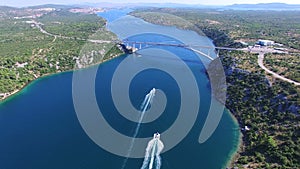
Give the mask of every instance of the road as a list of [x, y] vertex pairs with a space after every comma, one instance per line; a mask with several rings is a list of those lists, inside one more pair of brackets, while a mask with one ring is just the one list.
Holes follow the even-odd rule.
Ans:
[[263, 69], [268, 73], [272, 74], [273, 77], [277, 78], [290, 83], [294, 84], [298, 86], [300, 85], [300, 83], [284, 77], [270, 70], [264, 66], [263, 62], [264, 58], [264, 54], [266, 53], [262, 52], [259, 52], [258, 58], [258, 62], [259, 66]]
[[[76, 37], [70, 37], [59, 35], [53, 34], [48, 32], [44, 29], [43, 28], [41, 25], [43, 24], [41, 23], [40, 23], [34, 20], [32, 20], [29, 22], [27, 23], [31, 23], [33, 24], [39, 29], [41, 33], [46, 34], [46, 35], [54, 37], [54, 41], [53, 39], [54, 42], [56, 39], [56, 38], [60, 37], [58, 38], [69, 39], [76, 39], [74, 38]], [[90, 41], [88, 42], [97, 43], [112, 43], [113, 41], [100, 40], [84, 39], [80, 38], [76, 38], [77, 40]]]

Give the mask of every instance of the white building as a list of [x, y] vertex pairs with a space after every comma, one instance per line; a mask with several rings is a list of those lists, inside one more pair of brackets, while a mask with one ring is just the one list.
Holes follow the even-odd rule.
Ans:
[[274, 45], [275, 42], [270, 40], [260, 40], [262, 39], [258, 40], [258, 42], [257, 43], [262, 46], [270, 46]]

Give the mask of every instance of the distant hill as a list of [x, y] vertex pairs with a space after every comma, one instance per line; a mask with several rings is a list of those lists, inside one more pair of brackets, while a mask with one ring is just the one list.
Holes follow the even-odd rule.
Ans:
[[237, 9], [255, 9], [272, 10], [300, 10], [300, 4], [293, 4], [277, 3], [260, 3], [258, 4], [236, 4], [227, 6], [224, 8]]
[[99, 3], [82, 3], [79, 5], [94, 7], [99, 7], [114, 8], [133, 7], [156, 7], [161, 8], [159, 7], [177, 8], [216, 8], [221, 6], [209, 6], [197, 4], [195, 5], [194, 3], [193, 5], [189, 4], [170, 3], [117, 3], [105, 2], [101, 2]]
[[2, 11], [6, 11], [16, 9], [18, 8], [7, 6], [0, 6], [0, 10]]
[[[142, 7], [173, 8], [192, 8], [213, 9], [223, 9], [244, 10], [300, 10], [300, 4], [295, 5], [282, 3], [270, 3], [248, 4], [237, 4], [225, 6], [219, 6], [195, 4], [191, 4], [169, 3], [118, 3], [104, 2], [101, 2], [97, 3], [84, 3], [69, 5], [48, 4], [35, 6], [25, 7], [22, 8], [30, 8], [34, 9], [41, 8], [59, 8], [57, 9], [69, 8], [80, 7], [85, 8], [89, 7], [116, 8], [129, 8]], [[13, 8], [5, 6], [0, 6], [0, 10], [8, 10], [9, 8], [13, 9]]]
[[43, 8], [54, 8], [61, 9], [74, 7], [74, 5], [66, 5], [52, 4], [45, 4], [43, 5], [39, 5], [35, 6], [23, 7], [26, 8], [36, 9]]
[[25, 7], [20, 7], [22, 8], [16, 7], [4, 6], [0, 6], [0, 10], [2, 11], [15, 10], [21, 9], [19, 10], [24, 9], [28, 9], [28, 8], [32, 9], [47, 8], [55, 8], [60, 9], [69, 8], [76, 7], [73, 5], [62, 5], [50, 4], [46, 4], [44, 5], [31, 6]]
[[226, 9], [247, 10], [300, 10], [300, 4], [298, 5], [294, 5], [282, 3], [269, 3], [249, 4], [237, 4], [226, 6], [214, 6], [210, 5], [192, 4], [169, 3], [117, 3], [105, 2], [102, 2], [98, 3], [84, 3], [79, 5], [82, 5], [94, 7], [100, 7], [115, 8], [132, 7], [130, 8], [137, 7], [156, 7], [161, 8], [165, 7], [172, 8], [205, 8], [205, 9], [209, 8]]

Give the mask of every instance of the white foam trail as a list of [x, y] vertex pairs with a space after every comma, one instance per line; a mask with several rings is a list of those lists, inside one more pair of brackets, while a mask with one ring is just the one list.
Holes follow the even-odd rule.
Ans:
[[124, 169], [126, 166], [128, 159], [129, 155], [130, 155], [133, 148], [135, 139], [139, 131], [140, 126], [143, 119], [145, 113], [151, 104], [152, 104], [153, 98], [155, 95], [156, 90], [154, 87], [145, 97], [143, 102], [142, 102], [140, 110], [141, 110], [141, 115], [140, 117], [136, 128], [131, 142], [128, 151], [126, 159], [125, 159], [121, 168], [122, 169]]
[[[152, 103], [153, 102], [153, 98], [155, 95], [156, 90], [154, 87], [145, 97], [145, 98], [142, 104], [140, 109], [143, 115], [144, 112], [145, 114], [145, 112], [149, 107]], [[141, 117], [140, 120], [142, 120]]]
[[155, 169], [160, 169], [161, 165], [161, 159], [160, 154], [164, 146], [161, 140], [157, 138], [152, 138], [154, 139], [150, 140], [146, 149], [145, 157], [141, 169], [152, 169], [155, 161]]
[[149, 167], [149, 169], [152, 169], [153, 167], [153, 165], [155, 153], [157, 146], [156, 147], [157, 143], [157, 139], [156, 141], [155, 139], [152, 147], [151, 156]]
[[147, 101], [149, 97], [149, 94], [147, 94], [144, 99], [144, 100], [141, 105], [140, 108], [140, 110], [144, 110], [142, 109], [144, 108]]
[[156, 169], [160, 169], [161, 165], [161, 157], [158, 155], [156, 155]]

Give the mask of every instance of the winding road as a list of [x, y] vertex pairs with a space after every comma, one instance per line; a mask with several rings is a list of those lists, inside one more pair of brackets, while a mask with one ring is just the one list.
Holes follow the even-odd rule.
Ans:
[[299, 86], [300, 84], [300, 83], [284, 77], [270, 70], [264, 66], [263, 62], [264, 58], [264, 54], [266, 53], [263, 52], [259, 52], [258, 58], [258, 62], [259, 66], [263, 69], [268, 73], [272, 74], [273, 77], [274, 75], [274, 77], [282, 80], [293, 84]]
[[94, 43], [111, 43], [114, 41], [100, 40], [85, 39], [79, 38], [71, 37], [59, 35], [47, 32], [45, 29], [44, 30], [42, 26], [39, 26], [43, 24], [41, 23], [40, 23], [34, 20], [32, 20], [28, 23], [31, 23], [35, 25], [40, 31], [40, 32], [49, 36], [55, 37], [54, 38], [53, 42], [54, 41], [55, 41], [57, 37], [65, 39], [75, 39], [79, 40], [88, 41]]
[[72, 37], [70, 37], [59, 35], [54, 34], [50, 33], [43, 29], [44, 28], [40, 25], [44, 25], [43, 24], [36, 21], [36, 20], [32, 20], [28, 22], [31, 23], [35, 25], [40, 31], [40, 32], [49, 36], [50, 36], [54, 37], [53, 42], [55, 41], [57, 37], [65, 39], [72, 39]]

